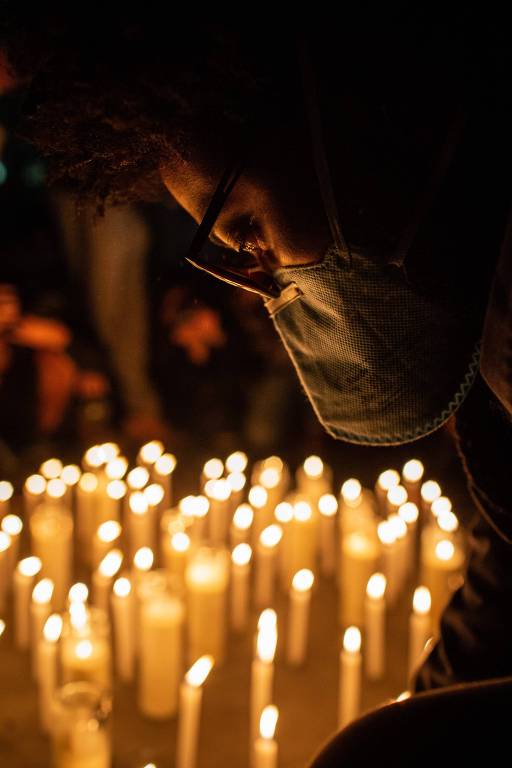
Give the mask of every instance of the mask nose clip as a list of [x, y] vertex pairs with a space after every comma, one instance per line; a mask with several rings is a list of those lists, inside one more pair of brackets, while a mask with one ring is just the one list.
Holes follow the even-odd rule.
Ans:
[[293, 282], [285, 286], [278, 297], [269, 299], [265, 302], [265, 306], [271, 317], [275, 316], [283, 309], [301, 297], [303, 293], [296, 283]]

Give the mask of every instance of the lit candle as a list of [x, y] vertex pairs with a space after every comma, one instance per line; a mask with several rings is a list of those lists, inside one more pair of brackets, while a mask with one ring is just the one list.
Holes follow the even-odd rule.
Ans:
[[407, 574], [411, 575], [416, 573], [418, 554], [418, 527], [419, 511], [417, 505], [412, 502], [407, 502], [399, 508], [398, 513], [402, 520], [406, 523], [407, 529], [407, 535], [406, 540], [407, 552], [406, 556], [407, 564]]
[[29, 519], [34, 510], [44, 499], [46, 491], [46, 479], [37, 473], [28, 477], [25, 482], [23, 488], [23, 496], [26, 519]]
[[256, 741], [254, 747], [254, 762], [255, 768], [277, 768], [278, 760], [278, 746], [274, 737], [279, 713], [277, 707], [270, 705], [263, 709], [260, 720], [259, 737]]
[[59, 459], [55, 458], [51, 458], [42, 463], [39, 470], [40, 474], [47, 480], [59, 478], [63, 468], [63, 464]]
[[227, 593], [229, 577], [229, 557], [225, 550], [201, 547], [190, 559], [185, 573], [185, 580], [187, 593], [189, 654], [192, 659], [205, 654], [212, 654], [218, 663], [222, 662], [225, 654]]
[[322, 495], [332, 492], [332, 470], [317, 456], [309, 456], [304, 462], [302, 466], [298, 468], [296, 475], [297, 485], [299, 494], [304, 495], [314, 508]]
[[74, 488], [78, 483], [81, 477], [82, 473], [80, 469], [76, 464], [70, 464], [63, 467], [60, 478], [64, 483], [68, 489]]
[[338, 508], [338, 504], [335, 496], [331, 494], [325, 494], [318, 500], [318, 507], [320, 514], [320, 526], [319, 530], [320, 542], [320, 556], [321, 570], [324, 576], [332, 576], [336, 570], [336, 515]]
[[3, 612], [5, 610], [7, 597], [7, 591], [10, 584], [10, 565], [11, 559], [10, 555], [11, 543], [11, 539], [9, 535], [3, 531], [0, 530], [0, 611]]
[[214, 664], [214, 657], [205, 655], [199, 658], [186, 673], [185, 678], [180, 687], [179, 700], [179, 714], [176, 755], [176, 768], [195, 768], [197, 760], [202, 699], [202, 687]]
[[385, 620], [386, 616], [385, 603], [386, 577], [380, 573], [375, 573], [369, 579], [366, 591], [365, 614], [365, 667], [367, 677], [371, 680], [378, 680], [383, 677], [385, 666]]
[[139, 663], [138, 698], [139, 708], [143, 715], [151, 718], [160, 719], [172, 717], [177, 713], [179, 684], [182, 676], [184, 608], [180, 598], [165, 592], [159, 591], [154, 595], [147, 597], [142, 601], [140, 613], [140, 640]]
[[39, 642], [37, 651], [38, 655], [38, 665], [39, 675], [38, 679], [39, 711], [40, 722], [42, 729], [46, 733], [50, 731], [53, 717], [52, 707], [57, 679], [57, 644], [60, 638], [62, 630], [62, 617], [58, 614], [51, 614], [43, 626], [43, 635]]
[[191, 541], [189, 535], [181, 530], [174, 533], [170, 533], [163, 541], [163, 551], [165, 568], [171, 577], [175, 577], [179, 584], [183, 584], [185, 571], [188, 563], [191, 547]]
[[272, 523], [272, 514], [269, 502], [269, 495], [267, 490], [261, 485], [255, 485], [250, 490], [248, 496], [248, 500], [253, 510], [254, 514], [251, 532], [252, 538], [252, 546], [256, 547], [260, 535], [263, 529]]
[[452, 511], [452, 502], [448, 497], [444, 496], [440, 496], [432, 502], [430, 510], [432, 517], [436, 519], [441, 515]]
[[417, 667], [423, 654], [425, 646], [432, 632], [431, 603], [431, 596], [428, 588], [422, 586], [415, 589], [413, 600], [413, 610], [410, 617], [409, 628], [409, 676], [411, 676]]
[[148, 547], [141, 547], [135, 554], [133, 558], [133, 567], [135, 582], [139, 581], [139, 577], [144, 574], [149, 572], [153, 567], [154, 561], [154, 552]]
[[148, 547], [154, 550], [156, 538], [156, 527], [154, 521], [148, 511], [148, 503], [143, 493], [139, 491], [130, 494], [129, 501], [129, 510], [127, 524], [130, 556], [133, 557], [136, 551], [143, 547]]
[[164, 490], [164, 497], [162, 503], [162, 507], [166, 509], [170, 508], [172, 504], [172, 484], [173, 474], [177, 463], [175, 458], [172, 454], [166, 453], [159, 457], [153, 466], [152, 476], [154, 481], [160, 484]]
[[37, 649], [41, 638], [44, 625], [51, 612], [51, 604], [54, 586], [50, 579], [44, 578], [39, 581], [33, 588], [30, 609], [31, 639], [32, 663], [32, 668], [35, 679], [39, 679], [39, 675]]
[[421, 507], [423, 515], [423, 520], [428, 521], [430, 511], [433, 502], [440, 497], [442, 493], [440, 485], [436, 481], [430, 480], [422, 483], [420, 492], [421, 498]]
[[106, 464], [105, 469], [105, 474], [106, 478], [110, 481], [115, 480], [122, 480], [125, 476], [128, 469], [128, 460], [123, 456], [118, 456]]
[[392, 605], [394, 599], [396, 600], [403, 590], [408, 571], [409, 560], [407, 536], [408, 531], [406, 522], [398, 514], [394, 513], [388, 517], [388, 522], [393, 532], [395, 539], [395, 553], [394, 553], [397, 575], [397, 580], [396, 585], [397, 591], [396, 595], [390, 597], [390, 602]]
[[194, 524], [193, 529], [194, 538], [195, 542], [200, 542], [206, 540], [206, 526], [210, 505], [208, 499], [202, 495], [195, 496], [193, 511]]
[[391, 487], [388, 491], [386, 497], [388, 514], [397, 513], [399, 508], [408, 501], [408, 493], [404, 486], [400, 485], [396, 485]]
[[376, 571], [379, 554], [379, 547], [376, 537], [357, 532], [353, 532], [342, 537], [341, 554], [339, 568], [339, 615], [341, 627], [356, 623], [361, 626], [364, 621], [364, 608], [366, 588], [370, 576]]
[[345, 535], [356, 532], [361, 533], [366, 533], [366, 535], [375, 535], [375, 505], [374, 496], [371, 491], [362, 488], [361, 483], [355, 478], [350, 478], [343, 483], [341, 490], [341, 495], [339, 513], [339, 533], [342, 539]]
[[434, 536], [431, 547], [422, 547], [421, 580], [424, 585], [429, 588], [432, 600], [432, 619], [434, 627], [437, 626], [441, 613], [451, 597], [452, 592], [460, 586], [465, 557], [464, 552], [457, 542], [445, 537], [438, 541]]
[[96, 569], [105, 556], [119, 541], [122, 531], [120, 523], [116, 520], [110, 520], [102, 523], [98, 528], [94, 536], [92, 551], [92, 568]]
[[387, 507], [387, 494], [391, 487], [398, 486], [400, 482], [400, 474], [394, 469], [388, 469], [379, 474], [375, 487], [375, 493], [382, 515], [387, 515], [388, 510]]
[[87, 449], [83, 457], [82, 463], [86, 471], [99, 472], [102, 466], [107, 463], [106, 455], [102, 447], [98, 445], [94, 445]]
[[67, 487], [61, 479], [57, 478], [48, 480], [46, 488], [46, 498], [49, 504], [54, 507], [59, 508], [64, 512], [70, 513], [71, 511], [68, 501]]
[[94, 682], [106, 689], [110, 688], [111, 682], [111, 651], [108, 618], [104, 611], [97, 609], [86, 610], [82, 604], [74, 604], [74, 610], [68, 623], [65, 624], [61, 642], [61, 663], [62, 677], [65, 682], [78, 681]]
[[250, 530], [252, 525], [254, 514], [252, 508], [249, 504], [240, 504], [237, 508], [234, 514], [230, 531], [230, 541], [233, 548], [239, 544], [244, 543], [248, 543], [250, 538]]
[[351, 626], [344, 633], [343, 646], [340, 656], [340, 677], [339, 700], [339, 728], [342, 728], [358, 717], [360, 709], [361, 691], [361, 679], [362, 663], [360, 650], [361, 646], [361, 633], [357, 627]]
[[269, 466], [264, 468], [263, 468], [259, 475], [258, 484], [267, 491], [268, 501], [268, 506], [269, 510], [273, 509], [276, 505], [280, 503], [283, 497], [286, 484], [287, 484], [283, 474], [282, 469], [274, 466]]
[[31, 516], [30, 525], [32, 551], [42, 561], [42, 574], [53, 581], [55, 590], [53, 601], [54, 606], [58, 611], [63, 609], [71, 581], [73, 520], [70, 515], [50, 507], [42, 506]]
[[7, 481], [0, 481], [0, 519], [5, 515], [9, 514], [10, 508], [10, 502], [12, 498], [14, 490], [12, 484]]
[[408, 493], [409, 499], [418, 506], [421, 500], [420, 491], [420, 487], [424, 472], [424, 467], [421, 461], [415, 459], [411, 459], [404, 464], [402, 471], [402, 481]]
[[217, 458], [212, 458], [206, 462], [203, 468], [200, 483], [201, 490], [204, 491], [207, 483], [212, 480], [218, 480], [223, 476], [224, 470], [223, 462]]
[[32, 556], [19, 561], [14, 573], [14, 621], [15, 639], [17, 647], [22, 650], [28, 649], [30, 642], [30, 609], [31, 597], [35, 578], [41, 571], [42, 564], [39, 558]]
[[162, 442], [158, 440], [154, 440], [147, 443], [140, 448], [137, 458], [137, 463], [150, 470], [155, 463], [164, 453], [164, 446]]
[[101, 610], [108, 611], [110, 591], [113, 578], [117, 574], [121, 567], [123, 559], [123, 555], [120, 549], [113, 549], [107, 553], [100, 563], [97, 570], [93, 572], [92, 580], [94, 605]]
[[130, 491], [142, 491], [149, 482], [150, 476], [148, 470], [144, 467], [136, 467], [129, 472], [126, 479], [127, 486]]
[[271, 703], [273, 699], [274, 659], [277, 642], [277, 618], [274, 610], [268, 609], [260, 616], [256, 645], [256, 655], [252, 662], [251, 671], [250, 729], [251, 749], [258, 734], [260, 718], [263, 709]]
[[225, 468], [228, 473], [245, 473], [248, 465], [248, 457], [244, 452], [240, 451], [236, 451], [228, 456], [225, 463]]
[[281, 586], [288, 593], [294, 574], [304, 568], [314, 570], [316, 562], [316, 544], [317, 540], [316, 531], [316, 526], [311, 506], [307, 502], [299, 501], [294, 504], [293, 511], [293, 518], [288, 525], [282, 546], [281, 561]]
[[121, 518], [121, 511], [123, 507], [123, 502], [127, 493], [127, 484], [122, 480], [115, 479], [108, 482], [105, 487], [101, 489], [98, 495], [99, 505], [96, 511], [95, 523], [97, 527], [102, 523], [111, 520], [115, 520], [119, 521]]
[[87, 603], [89, 595], [89, 590], [86, 584], [81, 582], [77, 582], [70, 587], [68, 594], [68, 603], [70, 607], [74, 603], [79, 603], [83, 604]]
[[399, 563], [397, 557], [397, 533], [395, 528], [389, 520], [383, 520], [378, 527], [378, 535], [381, 545], [381, 551], [382, 567], [386, 580], [387, 585], [386, 592], [388, 605], [393, 606], [396, 602], [400, 589], [400, 574]]
[[115, 643], [114, 650], [116, 671], [122, 681], [127, 683], [132, 681], [134, 673], [135, 649], [135, 611], [134, 596], [130, 581], [127, 577], [120, 577], [114, 583], [111, 599], [114, 629], [114, 637]]
[[210, 542], [214, 545], [221, 545], [225, 543], [227, 539], [231, 508], [230, 500], [231, 488], [228, 482], [224, 479], [212, 479], [207, 482], [204, 487], [205, 493], [209, 501], [209, 532]]
[[257, 608], [267, 607], [273, 603], [274, 597], [278, 546], [282, 537], [282, 530], [280, 526], [276, 524], [272, 524], [264, 529], [261, 533], [256, 549], [255, 577], [254, 592], [254, 603]]
[[308, 640], [311, 594], [314, 578], [313, 572], [307, 569], [302, 569], [295, 574], [293, 578], [290, 593], [288, 628], [287, 659], [289, 664], [296, 666], [302, 665], [306, 658]]
[[249, 544], [243, 542], [235, 546], [232, 552], [231, 581], [231, 627], [236, 632], [241, 632], [246, 629], [249, 609], [250, 569], [250, 563], [252, 554], [252, 550]]
[[231, 490], [230, 499], [232, 509], [236, 509], [243, 501], [244, 497], [244, 491], [247, 481], [246, 476], [242, 473], [231, 473], [225, 478]]
[[88, 562], [90, 557], [90, 550], [94, 533], [96, 529], [96, 508], [99, 484], [96, 475], [87, 471], [81, 477], [78, 484], [76, 493], [77, 513], [76, 521], [77, 531], [77, 539], [84, 559]]

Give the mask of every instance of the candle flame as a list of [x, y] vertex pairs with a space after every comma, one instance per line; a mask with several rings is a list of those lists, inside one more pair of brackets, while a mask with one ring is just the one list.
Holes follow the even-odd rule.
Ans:
[[227, 458], [225, 463], [227, 471], [230, 473], [244, 473], [247, 467], [248, 463], [248, 458], [246, 454], [240, 451], [238, 451], [233, 453]]
[[188, 685], [195, 687], [199, 687], [203, 685], [211, 670], [214, 664], [214, 658], [210, 655], [206, 655], [199, 658], [186, 673], [185, 678]]
[[429, 589], [423, 586], [421, 586], [417, 588], [416, 587], [413, 598], [413, 610], [415, 614], [421, 615], [425, 615], [429, 613], [431, 608], [431, 595]]
[[102, 453], [104, 461], [103, 463], [107, 463], [113, 460], [118, 456], [120, 452], [120, 448], [118, 444], [114, 442], [106, 442], [100, 445], [100, 449]]
[[61, 479], [67, 487], [71, 487], [76, 485], [79, 481], [81, 476], [81, 470], [77, 465], [71, 464], [63, 467], [61, 474]]
[[276, 524], [271, 524], [262, 531], [260, 535], [260, 542], [264, 547], [271, 548], [276, 547], [282, 539], [283, 532], [280, 526]]
[[97, 469], [101, 467], [105, 462], [105, 454], [101, 446], [97, 445], [91, 447], [85, 452], [84, 459], [86, 463], [89, 467]]
[[258, 630], [257, 639], [257, 656], [262, 662], [269, 663], [273, 662], [275, 655], [277, 643], [277, 626], [269, 624], [265, 624]]
[[206, 462], [203, 468], [203, 473], [204, 477], [208, 480], [217, 480], [222, 477], [224, 471], [224, 467], [223, 463], [220, 459], [216, 458], [212, 458]]
[[83, 660], [87, 659], [91, 657], [93, 652], [93, 643], [89, 640], [85, 639], [78, 642], [75, 647], [75, 654], [78, 659]]
[[100, 574], [106, 578], [113, 578], [120, 568], [123, 560], [123, 553], [118, 549], [114, 549], [107, 553], [101, 561], [98, 568]]
[[393, 514], [389, 516], [388, 521], [394, 535], [397, 540], [402, 539], [406, 536], [407, 532], [407, 526], [405, 521], [397, 514]]
[[127, 483], [130, 489], [136, 491], [141, 491], [147, 484], [149, 480], [149, 474], [148, 470], [144, 467], [136, 467], [129, 472], [127, 476]]
[[250, 562], [252, 554], [252, 550], [250, 545], [243, 543], [236, 545], [232, 552], [232, 560], [235, 565], [240, 566], [245, 566]]
[[312, 588], [314, 581], [314, 575], [312, 571], [308, 569], [301, 569], [294, 574], [292, 581], [292, 585], [293, 589], [299, 592], [304, 592], [308, 591]]
[[129, 579], [125, 577], [120, 577], [114, 582], [113, 589], [115, 595], [121, 598], [127, 597], [131, 592], [132, 587]]
[[381, 573], [374, 573], [369, 579], [367, 584], [366, 593], [368, 597], [375, 600], [379, 600], [383, 598], [385, 593], [386, 585], [386, 577]]
[[403, 503], [404, 505], [408, 500], [408, 495], [407, 490], [402, 485], [397, 485], [390, 488], [387, 493], [387, 499], [390, 504], [396, 507], [400, 507]]
[[30, 578], [34, 577], [41, 571], [42, 565], [41, 559], [35, 556], [30, 556], [23, 559], [18, 563], [17, 568], [20, 573], [25, 577]]
[[103, 523], [98, 527], [97, 534], [98, 538], [104, 543], [111, 543], [117, 539], [121, 534], [122, 528], [119, 522], [115, 520], [108, 520]]
[[87, 585], [83, 583], [79, 582], [71, 586], [68, 593], [68, 599], [70, 603], [86, 603], [88, 598], [89, 592]]
[[424, 466], [420, 460], [412, 459], [406, 462], [402, 470], [402, 476], [407, 482], [414, 483], [418, 482], [423, 477], [424, 471]]
[[277, 615], [275, 610], [269, 608], [262, 611], [259, 618], [257, 627], [259, 631], [267, 627], [277, 628]]
[[35, 585], [31, 595], [34, 602], [41, 605], [50, 603], [53, 595], [54, 585], [51, 579], [47, 578], [43, 578]]
[[438, 559], [446, 562], [453, 558], [455, 552], [455, 548], [453, 543], [446, 539], [437, 543], [435, 550], [435, 554]]
[[209, 508], [209, 500], [203, 495], [199, 495], [195, 497], [194, 516], [199, 519], [204, 517], [208, 514]]
[[276, 488], [279, 484], [281, 480], [282, 474], [274, 467], [267, 467], [261, 471], [259, 478], [259, 482], [263, 487], [267, 489], [271, 489]]
[[242, 491], [246, 484], [247, 480], [246, 476], [242, 473], [237, 473], [233, 472], [227, 476], [226, 480], [230, 487], [233, 492], [238, 492]]
[[344, 634], [343, 641], [343, 647], [344, 651], [351, 653], [359, 653], [361, 646], [361, 632], [356, 626], [352, 626], [347, 628]]
[[309, 457], [305, 460], [303, 465], [305, 474], [312, 479], [316, 479], [322, 476], [324, 469], [324, 465], [322, 459], [319, 457], [314, 455]]
[[[35, 474], [28, 477], [25, 482], [25, 488], [30, 494], [35, 495], [41, 495], [45, 492], [46, 488], [46, 481], [40, 474]], [[7, 500], [4, 496], [3, 488], [1, 488], [2, 484], [0, 482], [0, 501]], [[10, 495], [12, 496], [12, 490]], [[10, 499], [10, 496], [6, 497]]]
[[127, 471], [128, 467], [128, 461], [123, 455], [112, 460], [106, 465], [105, 470], [106, 477], [110, 480], [121, 480], [125, 475]]
[[65, 496], [66, 492], [66, 487], [65, 483], [61, 480], [56, 478], [57, 479], [50, 479], [47, 484], [47, 495], [52, 499], [61, 499]]
[[59, 639], [61, 635], [63, 623], [62, 617], [58, 614], [51, 614], [46, 621], [43, 628], [43, 636], [47, 642], [56, 643]]
[[399, 485], [400, 481], [400, 476], [398, 472], [394, 469], [387, 469], [380, 474], [377, 481], [377, 484], [379, 488], [387, 493], [391, 487]]
[[295, 503], [294, 508], [294, 519], [300, 522], [306, 522], [312, 518], [312, 509], [309, 503], [304, 501], [300, 501]]
[[89, 618], [89, 613], [84, 602], [71, 602], [69, 609], [70, 621], [71, 625], [74, 629], [79, 631], [84, 629], [87, 625]]
[[252, 508], [247, 504], [240, 504], [236, 510], [233, 517], [233, 526], [239, 530], [244, 531], [248, 530], [251, 526], [253, 521], [254, 514]]
[[0, 620], [0, 637], [2, 636], [5, 630], [6, 626], [5, 621], [1, 619]]
[[411, 698], [411, 692], [407, 690], [399, 694], [399, 695], [396, 699], [397, 703], [408, 699]]
[[[6, 502], [12, 498], [14, 489], [11, 483], [7, 481], [0, 481], [0, 502]], [[44, 478], [40, 478], [44, 483]], [[36, 477], [35, 475], [31, 477]], [[26, 481], [30, 480], [30, 478]], [[44, 491], [44, 485], [43, 486]]]
[[459, 526], [459, 522], [455, 514], [450, 511], [440, 513], [437, 517], [437, 523], [440, 529], [444, 532], [449, 533], [453, 533], [457, 530]]
[[165, 493], [163, 488], [160, 484], [152, 483], [144, 489], [144, 495], [149, 506], [154, 507], [158, 506], [162, 502], [164, 498]]
[[293, 518], [293, 509], [292, 505], [287, 502], [281, 502], [275, 507], [274, 516], [277, 522], [283, 525], [289, 523]]
[[176, 466], [177, 462], [175, 456], [171, 454], [167, 453], [158, 458], [154, 465], [155, 470], [158, 475], [162, 477], [166, 477], [172, 474]]
[[398, 511], [398, 514], [400, 517], [406, 524], [411, 525], [417, 522], [419, 515], [419, 511], [417, 505], [412, 502], [406, 502], [405, 504], [401, 505]]
[[107, 496], [114, 501], [118, 501], [124, 498], [127, 491], [127, 487], [124, 481], [120, 480], [111, 480], [107, 485], [106, 490]]
[[331, 494], [325, 494], [321, 496], [318, 502], [318, 507], [319, 511], [323, 516], [328, 517], [333, 517], [336, 513], [338, 508], [338, 504], [337, 500], [335, 496]]
[[385, 520], [378, 524], [377, 532], [378, 536], [381, 543], [386, 546], [389, 546], [395, 543], [396, 539], [395, 531], [389, 520]]
[[152, 550], [148, 547], [142, 547], [136, 552], [134, 556], [133, 563], [136, 568], [141, 571], [148, 571], [152, 568], [154, 560], [154, 555]]
[[0, 531], [0, 553], [8, 550], [11, 545], [11, 538], [5, 531], [1, 530]]
[[452, 512], [452, 502], [448, 497], [444, 496], [440, 496], [432, 501], [431, 508], [432, 514], [436, 517], [447, 512]]
[[343, 499], [345, 503], [349, 504], [357, 502], [361, 497], [362, 492], [362, 488], [361, 484], [358, 480], [354, 478], [350, 478], [344, 482], [341, 488], [341, 494]]
[[430, 480], [422, 484], [421, 489], [421, 496], [424, 502], [432, 504], [431, 503], [441, 496], [441, 487], [436, 481]]
[[173, 549], [177, 552], [183, 553], [189, 550], [190, 546], [190, 537], [186, 533], [178, 531], [172, 535], [171, 540], [171, 545]]
[[41, 464], [39, 471], [47, 480], [55, 479], [59, 477], [63, 469], [63, 464], [59, 459], [55, 458], [51, 458]]
[[211, 479], [205, 485], [205, 494], [212, 499], [218, 501], [227, 501], [231, 494], [231, 488], [226, 479]]
[[87, 472], [82, 475], [78, 484], [80, 489], [86, 493], [92, 493], [96, 491], [98, 487], [98, 480], [96, 476], [92, 473]]
[[138, 515], [143, 515], [147, 513], [148, 507], [148, 503], [144, 494], [139, 491], [135, 491], [130, 494], [129, 501], [129, 507], [132, 513]]
[[1, 529], [7, 534], [12, 537], [20, 534], [23, 529], [23, 524], [21, 518], [13, 514], [9, 514], [4, 517], [1, 524]]
[[260, 719], [260, 735], [262, 739], [271, 740], [274, 738], [276, 728], [279, 715], [279, 712], [277, 707], [273, 705], [267, 705], [262, 711]]
[[249, 492], [248, 499], [250, 503], [254, 508], [259, 509], [263, 508], [266, 504], [268, 500], [268, 495], [267, 491], [262, 485], [256, 485], [251, 488]]
[[158, 440], [154, 440], [147, 443], [141, 447], [139, 454], [141, 459], [144, 463], [152, 465], [161, 457], [164, 452], [164, 446], [162, 442]]

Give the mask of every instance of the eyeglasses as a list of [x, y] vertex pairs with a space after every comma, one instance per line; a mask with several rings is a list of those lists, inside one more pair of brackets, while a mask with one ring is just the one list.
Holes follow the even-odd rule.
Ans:
[[266, 270], [254, 249], [247, 249], [243, 242], [238, 250], [222, 249], [218, 248], [212, 253], [205, 253], [205, 247], [214, 225], [230, 193], [241, 175], [243, 168], [242, 163], [237, 163], [226, 170], [220, 181], [195, 235], [185, 259], [195, 267], [204, 271], [216, 278], [232, 285], [260, 295], [266, 299], [277, 298], [281, 293], [281, 288], [272, 276], [272, 272]]

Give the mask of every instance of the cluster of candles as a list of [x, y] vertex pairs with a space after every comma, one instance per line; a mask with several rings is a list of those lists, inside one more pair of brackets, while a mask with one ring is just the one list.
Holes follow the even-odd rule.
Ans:
[[[400, 473], [391, 469], [381, 473], [373, 489], [364, 488], [354, 477], [345, 481], [338, 496], [333, 495], [332, 471], [318, 456], [311, 456], [297, 469], [294, 486], [289, 468], [278, 456], [255, 463], [249, 474], [247, 457], [242, 451], [204, 464], [198, 494], [174, 502], [172, 483], [177, 460], [157, 440], [142, 446], [133, 469], [114, 443], [93, 446], [85, 453], [81, 467], [50, 459], [25, 482], [19, 502], [23, 507], [23, 519], [10, 511], [14, 490], [8, 482], [0, 482], [0, 615], [6, 616], [12, 602], [13, 637], [20, 651], [30, 651], [33, 673], [38, 685], [41, 728], [53, 736], [60, 733], [56, 702], [67, 683], [91, 684], [104, 693], [111, 691], [112, 669], [122, 682], [136, 682], [138, 707], [144, 716], [156, 719], [179, 717], [176, 745], [176, 768], [195, 768], [199, 735], [202, 688], [213, 666], [224, 662], [228, 626], [234, 634], [248, 631], [252, 609], [259, 613], [251, 674], [249, 751], [253, 768], [275, 768], [279, 757], [275, 733], [278, 715], [273, 692], [274, 661], [278, 640], [278, 619], [275, 609], [278, 589], [288, 595], [284, 655], [288, 665], [299, 667], [307, 660], [310, 606], [317, 574], [337, 580], [341, 641], [338, 721], [340, 728], [359, 715], [363, 672], [370, 681], [382, 678], [385, 671], [385, 625], [387, 612], [413, 584], [414, 594], [410, 621], [409, 671], [413, 673], [451, 593], [460, 583], [465, 556], [463, 538], [450, 502], [436, 481], [423, 481], [424, 467], [417, 459], [407, 462]], [[54, 766], [99, 768], [110, 766], [110, 742], [75, 725], [74, 736], [54, 750]], [[81, 567], [88, 583], [71, 583]], [[21, 544], [28, 555], [19, 560]], [[0, 636], [6, 621], [0, 620]]]

